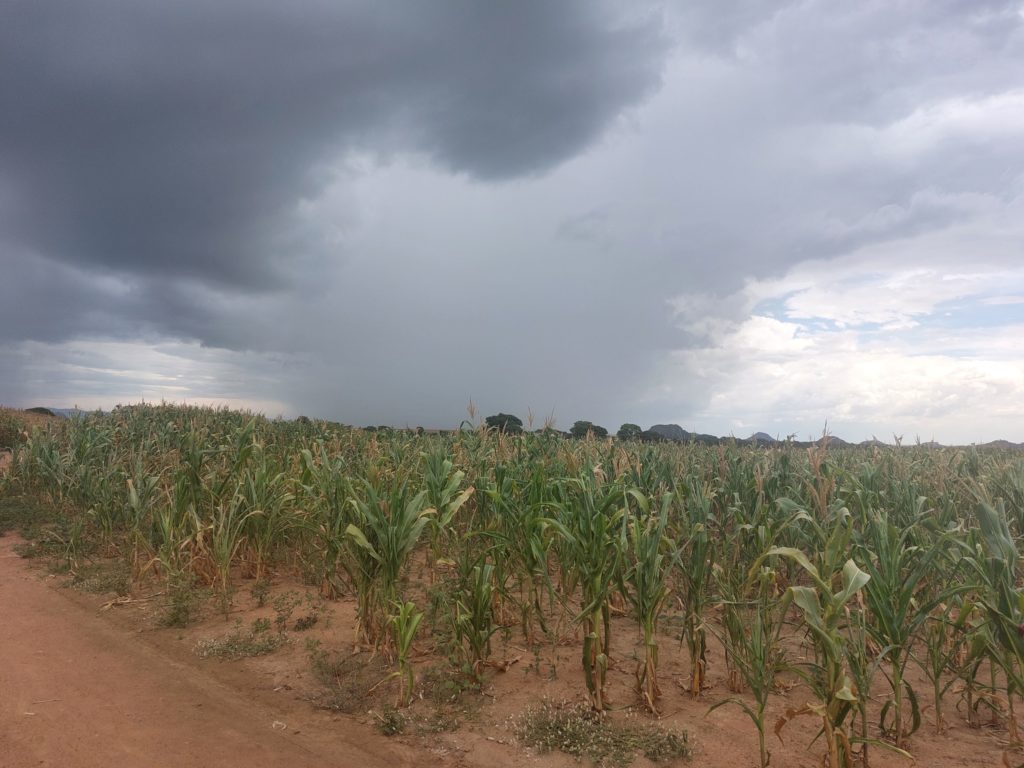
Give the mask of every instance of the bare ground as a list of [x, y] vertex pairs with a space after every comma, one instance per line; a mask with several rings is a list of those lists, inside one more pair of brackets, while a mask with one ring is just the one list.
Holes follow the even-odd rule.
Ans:
[[[354, 606], [349, 599], [331, 603], [322, 621], [269, 656], [229, 661], [199, 658], [193, 651], [198, 641], [223, 635], [258, 618], [273, 619], [272, 595], [262, 609], [240, 589], [229, 620], [211, 612], [185, 630], [156, 628], [159, 601], [138, 592], [132, 600], [100, 611], [112, 599], [59, 588], [62, 578], [49, 576], [13, 554], [14, 536], [0, 540], [0, 767], [53, 766], [76, 768], [117, 765], [156, 766], [258, 767], [443, 765], [464, 768], [512, 764], [559, 768], [578, 764], [562, 754], [536, 755], [516, 744], [512, 720], [540, 701], [579, 701], [583, 686], [570, 626], [562, 643], [527, 650], [514, 629], [504, 643], [496, 638], [495, 659], [519, 661], [504, 673], [492, 672], [487, 685], [457, 717], [458, 728], [432, 730], [428, 723], [437, 713], [426, 676], [428, 668], [447, 668], [425, 637], [416, 661], [420, 695], [405, 716], [422, 724], [397, 737], [386, 738], [376, 730], [381, 698], [343, 714], [316, 708], [324, 688], [311, 672], [305, 637], [343, 658], [354, 644]], [[737, 707], [725, 707], [708, 714], [709, 706], [728, 696], [718, 644], [710, 649], [711, 688], [696, 702], [684, 692], [688, 669], [677, 639], [662, 637], [662, 726], [689, 731], [695, 749], [690, 765], [717, 768], [757, 765], [754, 727]], [[935, 735], [931, 708], [925, 705], [925, 723], [908, 745], [918, 764], [938, 767], [1003, 765], [1006, 727], [968, 728], [953, 694], [947, 695], [947, 728]], [[636, 707], [632, 689], [635, 628], [625, 617], [616, 620], [617, 661], [608, 673], [616, 719], [654, 720]], [[812, 719], [795, 719], [784, 731], [785, 743], [770, 735], [773, 767], [817, 768], [822, 754]], [[768, 727], [788, 708], [804, 703], [802, 687], [772, 697]], [[870, 764], [876, 768], [912, 766], [911, 760], [874, 748]], [[277, 583], [275, 595], [302, 589], [296, 582]], [[926, 696], [927, 684], [916, 672], [911, 682]], [[385, 684], [380, 690], [389, 701], [394, 693]], [[651, 764], [639, 756], [637, 768]]]
[[0, 538], [0, 650], [0, 764], [8, 768], [51, 766], [62, 768], [108, 768], [112, 766], [246, 766], [250, 768], [321, 768], [325, 766], [396, 767], [417, 764], [412, 750], [343, 718], [331, 718], [308, 707], [271, 706], [171, 655], [87, 609], [65, 592], [50, 587], [12, 551], [15, 537]]

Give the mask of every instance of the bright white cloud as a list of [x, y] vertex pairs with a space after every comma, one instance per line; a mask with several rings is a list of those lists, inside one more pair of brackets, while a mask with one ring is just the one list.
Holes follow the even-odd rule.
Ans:
[[[708, 395], [687, 422], [745, 436], [755, 430], [795, 432], [803, 439], [828, 427], [846, 439], [889, 438], [892, 433], [956, 443], [982, 442], [1018, 433], [1024, 424], [1024, 313], [1014, 320], [988, 321], [989, 308], [1015, 308], [1024, 296], [1024, 263], [1014, 269], [977, 266], [973, 272], [947, 273], [923, 267], [887, 271], [855, 254], [839, 261], [799, 264], [778, 280], [752, 281], [728, 302], [750, 309], [744, 320], [722, 322], [707, 344], [675, 352], [653, 397], [664, 405], [696, 389]], [[758, 313], [774, 306], [774, 317]], [[678, 389], [664, 382], [679, 382]]]

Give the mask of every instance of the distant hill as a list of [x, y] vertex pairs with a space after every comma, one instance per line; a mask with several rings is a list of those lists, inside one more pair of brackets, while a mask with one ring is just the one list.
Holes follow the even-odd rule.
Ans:
[[977, 445], [976, 447], [982, 448], [1007, 449], [1024, 449], [1024, 443], [1015, 443], [1005, 440], [997, 440]]
[[55, 416], [67, 419], [72, 418], [82, 417], [94, 412], [76, 408], [35, 408], [28, 410], [39, 412], [45, 411]]
[[25, 413], [31, 413], [44, 416], [55, 417], [58, 415], [51, 409], [43, 407], [33, 407], [31, 408], [25, 409]]
[[827, 443], [828, 446], [840, 448], [853, 447], [854, 444], [832, 435], [826, 435], [814, 442], [818, 445]]
[[681, 427], [675, 424], [662, 425], [660, 424], [650, 427], [650, 431], [659, 434], [668, 439], [683, 442], [689, 441], [690, 433]]
[[[825, 444], [832, 448], [870, 447], [893, 447], [875, 438], [857, 443], [852, 443], [834, 435], [827, 435], [812, 441], [779, 440], [762, 431], [757, 431], [748, 438], [742, 439], [690, 432], [675, 424], [655, 424], [648, 430], [670, 440], [683, 443], [695, 442], [713, 445], [728, 443], [734, 443], [740, 445], [770, 446], [786, 444], [799, 448], [808, 448]], [[1024, 443], [1014, 443], [1004, 440], [997, 440], [977, 445], [978, 448], [1006, 449], [1011, 450], [1024, 450]], [[939, 448], [944, 446], [934, 441], [919, 444], [925, 448]]]
[[686, 443], [693, 442], [708, 444], [716, 444], [720, 442], [720, 438], [713, 435], [698, 433], [692, 433], [675, 424], [667, 424], [665, 425], [654, 425], [647, 431], [656, 433], [669, 440]]
[[876, 438], [871, 438], [873, 439], [861, 441], [858, 445], [861, 447], [886, 447], [887, 444], [881, 441]]

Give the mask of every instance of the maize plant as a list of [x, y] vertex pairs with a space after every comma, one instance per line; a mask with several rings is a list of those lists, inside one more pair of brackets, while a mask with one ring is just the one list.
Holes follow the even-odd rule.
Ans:
[[360, 635], [363, 641], [374, 647], [380, 647], [388, 640], [384, 631], [387, 615], [387, 607], [394, 603], [398, 594], [399, 579], [408, 559], [435, 510], [425, 507], [426, 491], [411, 495], [404, 483], [393, 487], [388, 495], [382, 495], [369, 481], [363, 481], [364, 498], [359, 498], [353, 491], [351, 501], [354, 510], [353, 523], [348, 524], [346, 531], [350, 544], [349, 551], [353, 562], [352, 573], [356, 581]]
[[[860, 565], [870, 577], [864, 592], [865, 602], [871, 614], [866, 628], [878, 646], [886, 648], [888, 663], [884, 668], [892, 690], [892, 699], [882, 707], [879, 725], [883, 732], [891, 733], [897, 747], [920, 726], [921, 716], [916, 693], [906, 679], [906, 670], [910, 661], [913, 641], [920, 636], [934, 608], [965, 587], [942, 589], [934, 581], [944, 563], [946, 537], [937, 534], [923, 545], [915, 544], [914, 539], [926, 531], [928, 512], [924, 509], [925, 499], [921, 496], [915, 500], [915, 513], [910, 524], [901, 529], [891, 522], [883, 510], [872, 510], [867, 517], [858, 548]], [[910, 722], [906, 723], [904, 703], [910, 706]], [[885, 718], [892, 709], [892, 723]]]
[[582, 663], [589, 700], [594, 710], [603, 711], [607, 706], [606, 678], [610, 649], [610, 598], [620, 580], [623, 560], [622, 531], [625, 515], [624, 489], [617, 483], [600, 484], [593, 469], [586, 469], [581, 475], [566, 482], [567, 501], [559, 506], [559, 519], [551, 521], [563, 539], [565, 555], [564, 565], [572, 575], [573, 582], [579, 585], [582, 593], [580, 610], [576, 618], [584, 633]]
[[971, 620], [975, 607], [971, 598], [958, 595], [947, 604], [939, 604], [933, 610], [924, 629], [924, 653], [918, 655], [918, 664], [932, 685], [933, 706], [935, 714], [935, 733], [940, 734], [944, 728], [943, 705], [943, 696], [957, 680], [956, 676], [949, 675], [950, 670], [955, 670], [966, 645], [970, 640], [973, 627]]
[[474, 492], [474, 487], [459, 490], [466, 473], [462, 471], [453, 471], [453, 462], [442, 453], [436, 452], [426, 455], [424, 478], [427, 504], [437, 511], [430, 519], [430, 550], [433, 560], [437, 561], [444, 546], [444, 536], [449, 530], [455, 516], [463, 505], [471, 498]]
[[[851, 737], [848, 721], [850, 713], [868, 692], [856, 689], [849, 675], [845, 647], [844, 629], [847, 605], [869, 582], [870, 576], [859, 568], [851, 558], [843, 564], [839, 573], [827, 572], [821, 573], [800, 550], [789, 548], [773, 548], [767, 555], [789, 558], [801, 567], [811, 579], [813, 586], [790, 586], [783, 599], [783, 612], [792, 604], [799, 608], [814, 652], [814, 661], [792, 665], [810, 687], [815, 700], [800, 707], [788, 709], [775, 726], [778, 734], [788, 721], [798, 716], [810, 716], [820, 719], [826, 746], [825, 765], [829, 768], [852, 768], [854, 759], [852, 742], [862, 740]], [[840, 589], [834, 593], [832, 585], [837, 575], [841, 580]]]
[[352, 508], [349, 502], [350, 479], [345, 475], [346, 463], [343, 458], [330, 456], [322, 443], [317, 446], [319, 450], [319, 456], [315, 458], [311, 449], [303, 449], [300, 454], [301, 473], [299, 483], [310, 510], [301, 522], [313, 542], [315, 570], [319, 574], [321, 595], [333, 599], [344, 592], [345, 585], [339, 574], [346, 573], [352, 582], [353, 578], [346, 547], [348, 540], [347, 529], [352, 520]]
[[964, 562], [973, 572], [979, 583], [978, 603], [984, 610], [988, 619], [988, 637], [990, 660], [999, 666], [1005, 675], [1010, 743], [1019, 744], [1020, 738], [1014, 717], [1014, 695], [1024, 690], [1024, 590], [1017, 587], [1019, 575], [1019, 553], [1009, 529], [1004, 503], [1000, 500], [994, 505], [979, 499], [976, 512], [984, 543], [984, 548], [964, 558]]
[[455, 637], [466, 660], [466, 667], [474, 683], [481, 683], [483, 667], [491, 653], [491, 638], [501, 627], [494, 619], [494, 565], [479, 557], [462, 581], [456, 603], [453, 624]]
[[540, 631], [547, 635], [548, 630], [541, 601], [542, 594], [546, 592], [550, 597], [552, 593], [548, 562], [553, 530], [546, 515], [548, 503], [546, 477], [535, 471], [524, 499], [508, 482], [487, 490], [486, 496], [496, 513], [496, 529], [483, 531], [485, 535], [493, 539], [504, 560], [519, 577], [519, 606], [522, 631], [527, 643], [532, 644], [537, 640], [533, 622], [539, 623]]
[[246, 511], [246, 544], [250, 556], [249, 575], [258, 580], [266, 578], [273, 549], [285, 544], [292, 530], [299, 525], [299, 516], [290, 512], [289, 507], [296, 497], [289, 487], [290, 483], [286, 472], [268, 457], [262, 446], [257, 446], [252, 463], [243, 471], [238, 490], [241, 508]]
[[684, 527], [680, 534], [684, 541], [680, 549], [680, 565], [679, 572], [683, 585], [679, 599], [683, 612], [683, 636], [688, 646], [691, 672], [689, 690], [691, 698], [698, 698], [705, 687], [707, 670], [705, 609], [710, 599], [710, 589], [717, 548], [713, 529], [717, 523], [714, 511], [715, 492], [709, 485], [692, 477], [687, 483], [683, 517], [681, 523]]
[[676, 561], [676, 555], [666, 534], [672, 496], [669, 492], [662, 496], [660, 509], [652, 515], [649, 498], [634, 488], [627, 491], [627, 500], [631, 499], [636, 503], [626, 527], [627, 541], [623, 543], [627, 561], [624, 577], [625, 595], [632, 605], [643, 637], [644, 657], [636, 666], [636, 690], [651, 713], [658, 714], [657, 701], [661, 694], [657, 679], [658, 655], [657, 628], [659, 616], [670, 594], [670, 576]]
[[231, 587], [230, 572], [237, 555], [245, 540], [245, 528], [247, 522], [257, 511], [245, 511], [240, 495], [233, 495], [230, 499], [223, 503], [216, 509], [212, 520], [205, 530], [208, 551], [216, 571], [222, 609], [227, 619], [231, 602]]
[[776, 572], [764, 564], [765, 558], [759, 558], [751, 568], [738, 592], [722, 602], [724, 634], [721, 639], [727, 650], [732, 664], [753, 696], [755, 702], [753, 706], [743, 699], [732, 697], [721, 701], [710, 707], [709, 712], [728, 704], [737, 706], [753, 721], [758, 734], [760, 768], [767, 768], [771, 755], [766, 746], [766, 712], [768, 701], [774, 687], [776, 675], [785, 668], [785, 656], [781, 643], [781, 634], [786, 603], [778, 595]]
[[389, 616], [389, 623], [392, 630], [394, 646], [397, 654], [398, 669], [384, 680], [398, 678], [400, 683], [397, 706], [409, 706], [412, 702], [415, 682], [414, 673], [410, 658], [414, 639], [423, 616], [412, 601], [394, 602], [398, 612]]

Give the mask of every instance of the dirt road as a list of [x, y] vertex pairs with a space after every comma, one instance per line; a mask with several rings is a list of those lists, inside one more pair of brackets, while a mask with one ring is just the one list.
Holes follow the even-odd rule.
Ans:
[[66, 768], [109, 768], [113, 766], [184, 768], [243, 766], [250, 768], [397, 767], [414, 764], [412, 753], [352, 721], [325, 719], [308, 707], [277, 710], [165, 654], [116, 627], [48, 585], [11, 551], [16, 539], [10, 535], [0, 541], [0, 768], [47, 766]]

